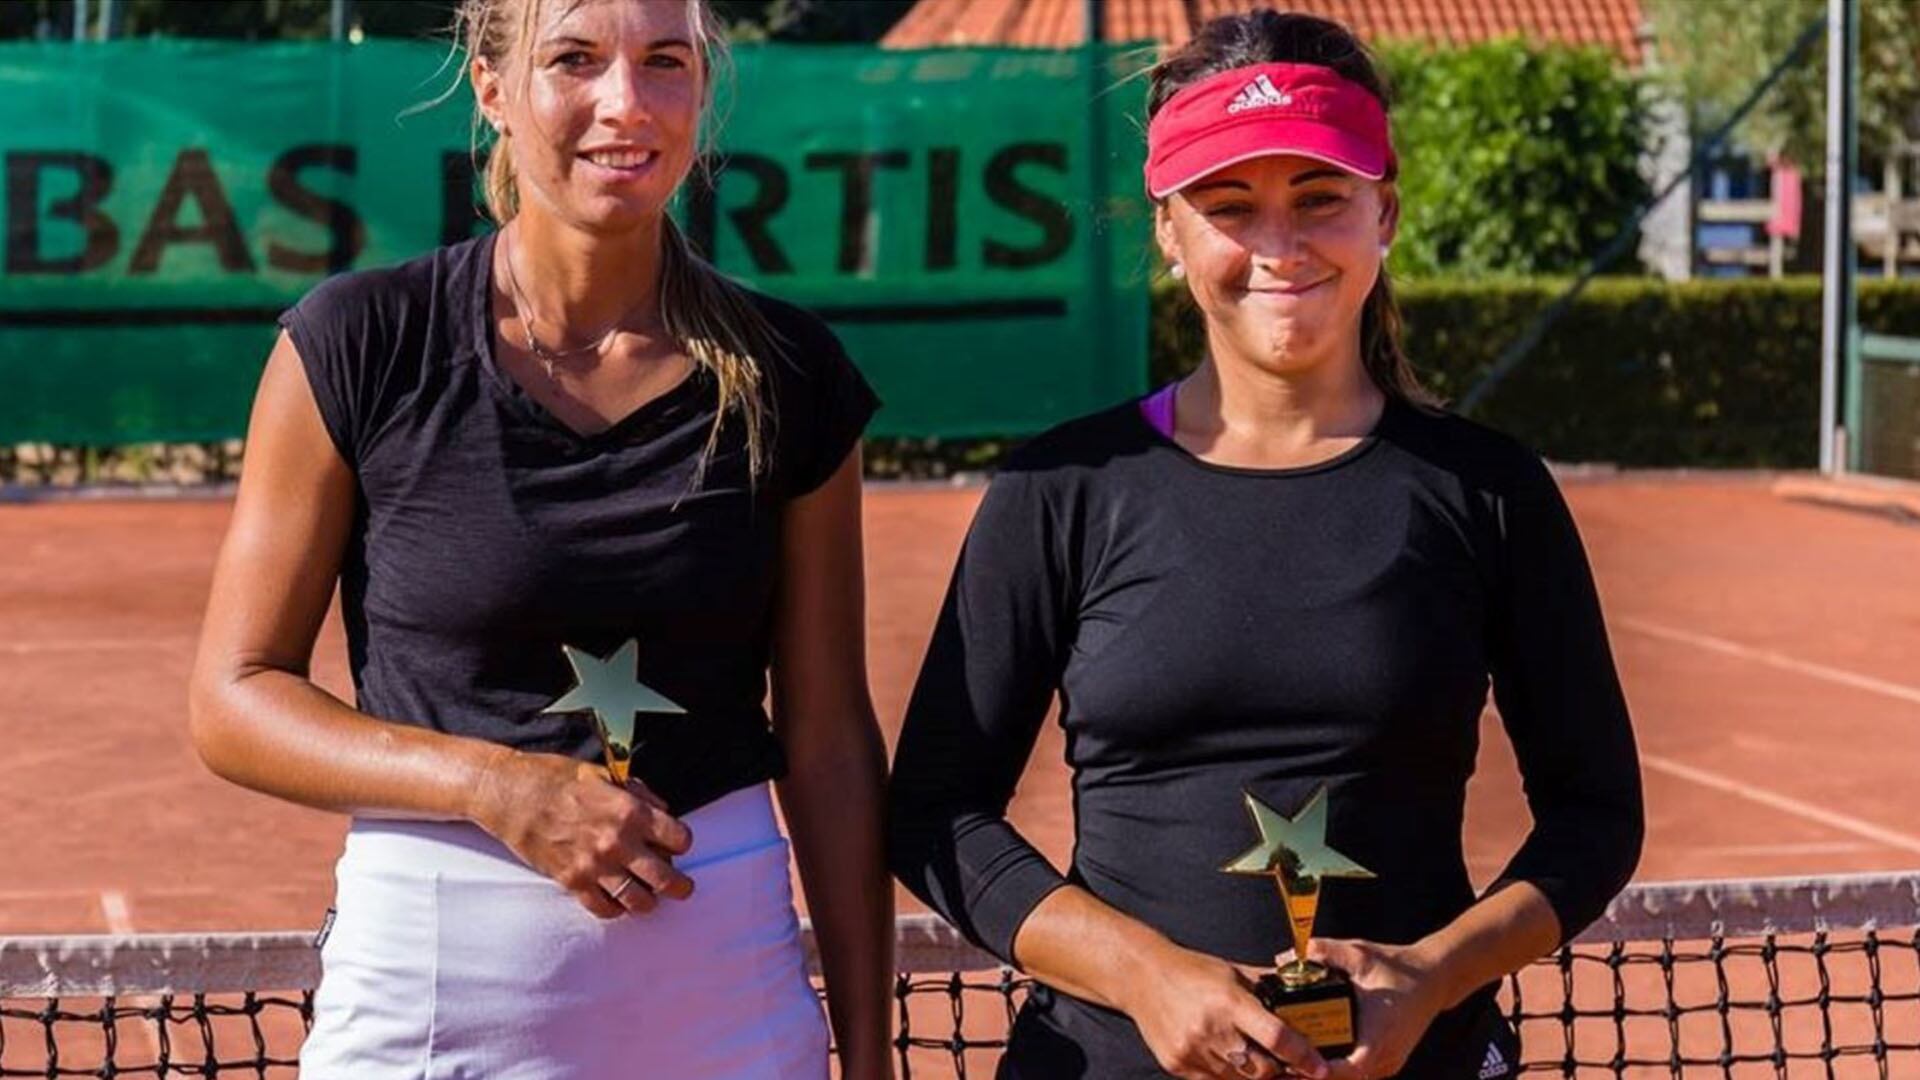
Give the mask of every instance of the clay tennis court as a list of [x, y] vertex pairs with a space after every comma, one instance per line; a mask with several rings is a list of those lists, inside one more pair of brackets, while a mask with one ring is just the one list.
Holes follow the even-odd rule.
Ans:
[[[1563, 478], [1593, 560], [1642, 746], [1650, 832], [1640, 880], [1830, 873], [1920, 866], [1920, 787], [1909, 779], [1920, 754], [1920, 557], [1920, 530], [1893, 519], [1780, 498], [1765, 475], [1622, 474]], [[7, 842], [0, 846], [0, 934], [313, 928], [326, 908], [343, 821], [233, 789], [204, 772], [187, 741], [184, 700], [197, 623], [229, 505], [219, 500], [45, 502], [0, 506], [0, 706]], [[867, 509], [871, 666], [876, 707], [892, 737], [979, 488], [873, 486]], [[1511, 756], [1491, 714], [1469, 803], [1468, 859], [1478, 881], [1492, 877], [1527, 827]], [[1057, 728], [1047, 728], [1014, 809], [1015, 819], [1057, 860], [1069, 850], [1070, 805]], [[340, 628], [335, 620], [323, 631], [315, 677], [339, 694], [349, 693]]]
[[[1920, 785], [1910, 781], [1920, 748], [1920, 530], [1888, 519], [1777, 498], [1763, 476], [1627, 476], [1563, 481], [1591, 553], [1644, 755], [1651, 828], [1640, 879], [1803, 874], [1920, 866]], [[185, 733], [186, 684], [200, 611], [229, 507], [223, 500], [58, 502], [0, 506], [0, 708], [7, 830], [0, 852], [0, 934], [295, 928], [318, 925], [345, 819], [292, 807], [224, 785], [201, 768]], [[891, 737], [904, 706], [942, 591], [980, 489], [874, 486], [867, 501], [871, 670], [877, 710]], [[1470, 804], [1469, 861], [1480, 880], [1496, 871], [1525, 828], [1524, 802], [1504, 740], [1491, 716]], [[1069, 846], [1069, 804], [1057, 728], [1048, 728], [1016, 802], [1015, 817], [1050, 854], [1063, 858]], [[315, 674], [329, 689], [350, 694], [338, 621], [324, 629]]]

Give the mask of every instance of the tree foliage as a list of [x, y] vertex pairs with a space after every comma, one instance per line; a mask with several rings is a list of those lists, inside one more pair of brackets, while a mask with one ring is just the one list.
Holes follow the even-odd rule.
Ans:
[[1413, 276], [1577, 273], [1617, 235], [1626, 218], [1651, 196], [1639, 165], [1648, 135], [1650, 103], [1643, 80], [1621, 69], [1613, 53], [1594, 48], [1528, 44], [1512, 39], [1456, 48], [1391, 43], [1380, 50], [1396, 99], [1392, 115], [1401, 164], [1402, 223], [1391, 266]]
[[[155, 36], [253, 40], [316, 40], [329, 36], [331, 11], [328, 0], [118, 0], [121, 37]], [[357, 0], [352, 8], [354, 21], [368, 35], [411, 37], [442, 33], [452, 22], [452, 0]], [[72, 35], [73, 0], [0, 0], [0, 39], [44, 36], [62, 40]], [[89, 7], [90, 25], [97, 26], [102, 6], [100, 0], [91, 0]]]
[[713, 0], [716, 13], [728, 23], [736, 40], [769, 40], [799, 42], [875, 42], [913, 6], [914, 0]]
[[[1825, 17], [1827, 0], [1646, 0], [1657, 34], [1657, 58], [1666, 78], [1693, 104], [1704, 126], [1722, 121], [1787, 52], [1809, 22]], [[1920, 141], [1920, 0], [1859, 0], [1860, 146], [1865, 157], [1878, 160], [1902, 141]], [[1826, 45], [1823, 37], [1765, 98], [1743, 124], [1741, 133], [1749, 145], [1766, 152], [1780, 151], [1817, 172], [1822, 169], [1826, 100]]]
[[[159, 36], [263, 40], [314, 40], [330, 34], [330, 0], [119, 0], [122, 36]], [[874, 42], [912, 6], [913, 0], [713, 0], [714, 7], [736, 41]], [[367, 35], [414, 37], [442, 33], [451, 23], [456, 0], [353, 0], [353, 20]], [[72, 31], [73, 0], [0, 0], [0, 38], [69, 37]], [[97, 20], [100, 0], [92, 0], [92, 15]]]

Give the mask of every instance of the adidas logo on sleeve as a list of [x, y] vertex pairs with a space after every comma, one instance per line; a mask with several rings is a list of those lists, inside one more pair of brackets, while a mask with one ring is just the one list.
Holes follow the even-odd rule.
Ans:
[[1253, 109], [1289, 105], [1293, 100], [1291, 96], [1278, 90], [1266, 74], [1261, 74], [1245, 86], [1229, 105], [1227, 111], [1230, 115]]
[[1511, 1075], [1511, 1066], [1501, 1053], [1497, 1045], [1490, 1043], [1487, 1048], [1486, 1056], [1478, 1073], [1479, 1080], [1493, 1080]]

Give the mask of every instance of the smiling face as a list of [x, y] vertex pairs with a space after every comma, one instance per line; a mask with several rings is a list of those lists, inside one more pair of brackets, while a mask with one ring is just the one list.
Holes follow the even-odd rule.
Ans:
[[1156, 236], [1166, 259], [1183, 267], [1192, 293], [1205, 316], [1217, 361], [1243, 360], [1274, 374], [1296, 375], [1334, 364], [1359, 364], [1362, 315], [1396, 225], [1397, 207], [1390, 184], [1363, 179], [1313, 159], [1291, 155], [1269, 155], [1234, 164], [1203, 177], [1166, 200], [1156, 209]]
[[695, 4], [633, 0], [519, 0], [535, 7], [508, 13], [525, 31], [504, 56], [475, 58], [471, 72], [480, 107], [490, 123], [509, 136], [495, 152], [511, 153], [522, 208], [535, 207], [556, 219], [592, 232], [623, 232], [658, 218], [694, 161], [707, 79]]

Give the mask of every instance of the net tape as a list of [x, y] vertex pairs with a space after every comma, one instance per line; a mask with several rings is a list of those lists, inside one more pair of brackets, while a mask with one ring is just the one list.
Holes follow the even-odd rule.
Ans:
[[[1576, 942], [1506, 981], [1502, 1002], [1523, 1038], [1523, 1073], [1569, 1076], [1920, 1076], [1920, 873], [1643, 884], [1629, 887]], [[310, 932], [0, 938], [0, 1077], [291, 1076], [311, 1014], [321, 963]], [[932, 916], [909, 915], [897, 921], [897, 1050], [902, 1077], [989, 1075], [1029, 983]], [[804, 928], [809, 963], [817, 970], [811, 927]]]

